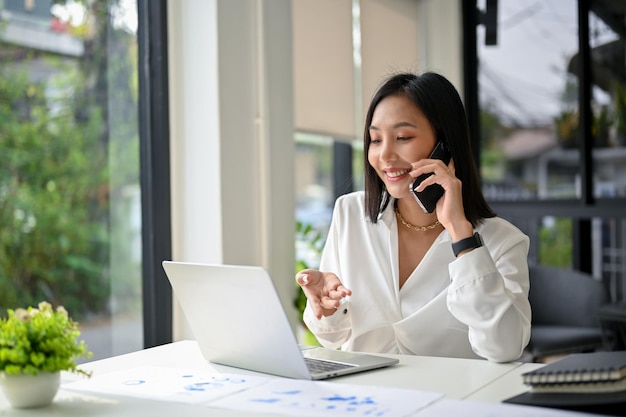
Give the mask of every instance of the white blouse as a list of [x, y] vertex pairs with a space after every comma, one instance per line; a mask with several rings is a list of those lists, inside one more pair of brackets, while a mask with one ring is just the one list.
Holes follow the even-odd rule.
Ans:
[[520, 357], [530, 338], [531, 310], [528, 298], [529, 284], [527, 258], [529, 246], [529, 238], [513, 225], [501, 218], [488, 218], [475, 229], [481, 234], [484, 245], [465, 254], [457, 259], [452, 252], [451, 239], [447, 231], [442, 231], [404, 285], [399, 289], [397, 224], [392, 200], [375, 225], [366, 218], [364, 207], [364, 193], [360, 191], [339, 197], [336, 201], [329, 233], [320, 264], [320, 271], [335, 273], [346, 287], [352, 290], [352, 295], [343, 300], [337, 312], [332, 316], [316, 319], [310, 306], [305, 309], [304, 321], [323, 346], [355, 351], [472, 358], [482, 357], [495, 362], [513, 361]]

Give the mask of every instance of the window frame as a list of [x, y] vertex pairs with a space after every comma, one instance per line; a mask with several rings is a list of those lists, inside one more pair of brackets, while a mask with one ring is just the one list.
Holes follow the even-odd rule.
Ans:
[[138, 46], [140, 168], [142, 227], [142, 283], [144, 348], [153, 347], [171, 342], [173, 333], [172, 306], [172, 291], [161, 264], [162, 260], [170, 260], [172, 255], [169, 120], [167, 12], [167, 0], [137, 0], [138, 24], [137, 40]]

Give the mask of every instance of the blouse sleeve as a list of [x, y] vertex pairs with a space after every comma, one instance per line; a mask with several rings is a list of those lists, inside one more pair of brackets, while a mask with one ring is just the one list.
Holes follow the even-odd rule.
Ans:
[[493, 362], [505, 362], [519, 359], [529, 341], [531, 324], [531, 307], [528, 299], [529, 283], [527, 258], [529, 246], [529, 238], [518, 230], [513, 231], [509, 229], [490, 236], [486, 234], [483, 238], [485, 246], [470, 251], [449, 264], [449, 272], [452, 281], [447, 294], [448, 310], [459, 320], [469, 327], [469, 341], [475, 353]]

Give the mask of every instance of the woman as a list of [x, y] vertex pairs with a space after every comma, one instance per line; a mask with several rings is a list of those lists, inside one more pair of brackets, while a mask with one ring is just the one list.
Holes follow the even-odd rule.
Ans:
[[[323, 346], [358, 351], [474, 358], [481, 357], [498, 363], [519, 359], [529, 340], [531, 313], [528, 297], [529, 285], [527, 258], [529, 239], [513, 225], [495, 215], [482, 196], [477, 171], [473, 161], [465, 110], [457, 91], [447, 79], [435, 73], [415, 74], [401, 73], [388, 77], [375, 94], [367, 112], [364, 135], [365, 175], [365, 191], [345, 195], [337, 199], [329, 232], [320, 263], [320, 270], [304, 270], [295, 275], [307, 298], [304, 321]], [[439, 184], [444, 191], [431, 214], [421, 208], [410, 187], [417, 176], [432, 173], [414, 190], [420, 192], [432, 184]], [[444, 142], [452, 157], [448, 165], [429, 156], [438, 142]]]

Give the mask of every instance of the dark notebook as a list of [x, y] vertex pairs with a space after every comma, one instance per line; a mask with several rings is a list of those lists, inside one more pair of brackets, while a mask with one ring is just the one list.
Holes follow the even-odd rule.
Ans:
[[605, 393], [587, 393], [583, 394], [563, 393], [538, 393], [529, 391], [507, 399], [502, 402], [507, 403], [521, 405], [527, 405], [575, 411], [605, 415], [626, 417], [626, 391]]
[[626, 351], [613, 351], [611, 352], [600, 352], [573, 354], [530, 372], [522, 374], [524, 384], [531, 386], [534, 392], [613, 392], [626, 390]]
[[507, 403], [529, 405], [587, 412], [615, 416], [626, 416], [626, 351], [617, 351], [613, 352], [596, 352], [570, 355], [533, 371], [522, 374], [523, 382], [531, 387], [529, 391], [510, 398], [503, 402]]

